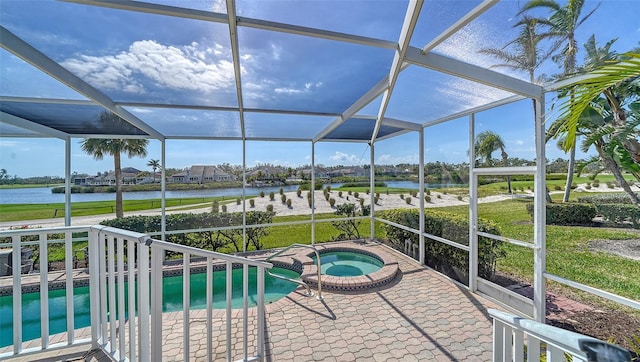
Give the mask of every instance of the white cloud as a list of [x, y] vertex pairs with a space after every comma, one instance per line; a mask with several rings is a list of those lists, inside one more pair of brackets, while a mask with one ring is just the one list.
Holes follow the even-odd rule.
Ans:
[[225, 54], [229, 52], [217, 43], [214, 47], [206, 47], [194, 42], [189, 45], [181, 46], [167, 46], [151, 40], [133, 42], [127, 50], [115, 55], [99, 56], [82, 55], [77, 58], [68, 59], [62, 62], [63, 66], [96, 87], [115, 90], [123, 90], [129, 93], [142, 93], [146, 91], [145, 84], [150, 82], [159, 87], [207, 92], [232, 87], [235, 81], [233, 64]]
[[415, 163], [419, 162], [418, 156], [417, 154], [407, 155], [398, 155], [384, 154], [377, 157], [376, 164], [383, 165], [395, 165], [405, 163]]
[[305, 82], [303, 87], [299, 88], [282, 87], [278, 87], [273, 90], [277, 93], [282, 93], [291, 95], [296, 94], [298, 94], [309, 93], [322, 86], [322, 82], [318, 82], [314, 83], [310, 82]]
[[226, 3], [224, 0], [214, 0], [211, 9], [214, 12], [221, 13], [225, 13], [227, 12]]
[[342, 152], [336, 151], [334, 154], [329, 157], [329, 159], [337, 163], [347, 164], [351, 163], [352, 164], [358, 162], [358, 156], [352, 154], [350, 155]]

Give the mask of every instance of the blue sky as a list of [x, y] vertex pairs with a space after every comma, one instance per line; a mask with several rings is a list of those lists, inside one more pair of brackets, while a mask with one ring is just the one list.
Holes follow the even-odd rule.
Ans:
[[[224, 25], [158, 16], [140, 16], [132, 13], [59, 2], [7, 0], [0, 5], [2, 25], [117, 101], [159, 102], [237, 106], [229, 39]], [[244, 107], [342, 112], [387, 72], [393, 55], [390, 51], [241, 27], [239, 31]], [[329, 1], [275, 1], [241, 1], [237, 2], [238, 15], [397, 41], [407, 1]], [[503, 97], [503, 92], [421, 68], [411, 67], [401, 73], [386, 115], [393, 118], [420, 123]], [[493, 65], [495, 60], [478, 54], [478, 50], [488, 47], [500, 47], [513, 37], [512, 26], [519, 2], [503, 1], [434, 50], [440, 53], [486, 67]], [[0, 137], [0, 168], [6, 169], [9, 175], [24, 177], [64, 174], [64, 142], [60, 140]], [[614, 49], [622, 52], [638, 46], [640, 0], [605, 0], [577, 34], [581, 45], [594, 32], [599, 45], [618, 36]], [[502, 135], [510, 156], [531, 159], [535, 158], [531, 102], [525, 100], [476, 115], [476, 133], [490, 129]], [[80, 95], [26, 65], [19, 59], [1, 50], [0, 94], [6, 96], [27, 96], [82, 99]], [[196, 164], [242, 163], [242, 144], [238, 141], [167, 140], [166, 167], [181, 168]], [[206, 117], [199, 117], [198, 112], [128, 107], [130, 111], [160, 130], [170, 127], [173, 120], [181, 118], [183, 136], [205, 134], [209, 136], [236, 132], [233, 113], [209, 112]], [[460, 119], [425, 129], [425, 160], [458, 163], [468, 160], [468, 120]], [[446, 3], [426, 1], [410, 45], [420, 48], [455, 20], [475, 6], [478, 1], [454, 0]], [[249, 141], [247, 145], [246, 163], [250, 167], [261, 162], [294, 167], [311, 163], [311, 142], [267, 142]], [[315, 145], [315, 164], [348, 165], [369, 163], [369, 147], [363, 143], [322, 142]], [[375, 162], [379, 164], [418, 163], [418, 133], [410, 133], [375, 144]], [[248, 132], [305, 132], [314, 134], [331, 121], [333, 117], [305, 117], [304, 124], [282, 116], [282, 124], [267, 131], [262, 123], [274, 115], [246, 113]], [[80, 139], [72, 139], [71, 171], [92, 174], [113, 169], [112, 159], [97, 161], [80, 150]], [[160, 142], [152, 140], [145, 158], [123, 159], [123, 165], [146, 170], [149, 159], [160, 159]], [[224, 12], [224, 1], [197, 1], [194, 8]], [[380, 103], [378, 99], [358, 113], [365, 115], [376, 115]], [[547, 158], [565, 157], [551, 142], [547, 148]], [[220, 121], [226, 127], [208, 128], [203, 119]], [[557, 72], [558, 66], [550, 62], [542, 68], [547, 73]], [[522, 79], [528, 75], [495, 69]], [[185, 2], [164, 0], [157, 3], [179, 5]], [[598, 2], [588, 0], [585, 9], [592, 9]]]

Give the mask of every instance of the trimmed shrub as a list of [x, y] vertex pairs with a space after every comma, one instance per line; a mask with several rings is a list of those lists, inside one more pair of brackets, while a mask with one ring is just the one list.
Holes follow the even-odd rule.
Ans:
[[374, 198], [374, 204], [378, 205], [379, 199], [379, 197], [377, 196], [375, 197]]
[[227, 205], [222, 205], [221, 208], [222, 212], [225, 213], [227, 212]]
[[366, 191], [365, 191], [368, 196], [370, 193], [370, 189], [366, 189]]
[[[427, 265], [452, 277], [462, 282], [467, 282], [466, 275], [460, 276], [455, 270], [465, 273], [468, 271], [468, 253], [460, 249], [425, 237], [425, 261]], [[425, 210], [425, 232], [464, 245], [468, 245], [469, 239], [468, 233], [469, 229], [467, 217], [436, 210]], [[480, 276], [487, 279], [491, 279], [495, 272], [497, 259], [505, 256], [505, 252], [501, 248], [503, 242], [489, 238], [478, 236], [478, 271]], [[380, 212], [380, 218], [415, 229], [419, 229], [420, 212], [416, 209], [395, 209]], [[404, 241], [408, 239], [418, 244], [419, 235], [382, 223], [382, 228], [386, 233], [388, 239], [397, 250], [404, 250]], [[482, 219], [478, 219], [478, 230], [484, 232], [496, 235], [502, 234], [495, 223]]]
[[326, 201], [327, 200], [328, 201], [330, 197], [330, 194], [329, 193], [325, 193], [324, 196]]
[[441, 194], [438, 194], [437, 197], [439, 199], [443, 198], [442, 197]]
[[212, 208], [211, 212], [214, 213], [218, 213], [219, 211], [219, 202], [216, 200], [215, 199], [212, 203]]
[[404, 195], [402, 194], [399, 195], [401, 199], [404, 199]]
[[236, 204], [239, 205], [240, 205], [242, 200], [240, 199], [242, 198], [236, 198]]
[[274, 192], [270, 192], [269, 196], [271, 201], [274, 201], [275, 199], [275, 194]]
[[282, 187], [279, 189], [279, 194], [282, 195], [284, 194], [284, 191]]
[[298, 189], [296, 192], [297, 196], [300, 197], [301, 197], [302, 190]]
[[333, 198], [331, 198], [328, 200], [331, 207], [334, 207], [336, 202], [337, 201]]
[[343, 195], [342, 191], [340, 191], [339, 190], [338, 195], [341, 199], [343, 196]]
[[272, 204], [268, 204], [266, 208], [268, 212], [273, 212], [274, 210], [274, 206]]
[[380, 193], [378, 192], [376, 192], [375, 195], [376, 198], [379, 198], [380, 197]]
[[559, 185], [554, 185], [554, 190], [558, 191], [563, 189], [562, 188], [560, 185]]
[[325, 188], [325, 189], [327, 192], [331, 192], [331, 186], [329, 185], [328, 184]]
[[618, 224], [631, 223], [632, 227], [637, 229], [640, 228], [640, 207], [632, 204], [596, 204], [595, 207], [597, 214], [602, 216], [605, 221]]
[[352, 191], [350, 190], [348, 190], [348, 195], [352, 195]]
[[292, 201], [291, 199], [287, 199], [286, 202], [288, 208], [292, 208]]
[[360, 206], [364, 206], [364, 203], [365, 199], [364, 198], [360, 198], [359, 201]]
[[417, 198], [417, 194], [418, 192], [414, 190], [412, 190], [410, 194], [411, 194], [411, 196], [415, 198], [416, 196]]
[[262, 199], [265, 195], [264, 191], [261, 191], [260, 193], [260, 197], [262, 197]]
[[426, 192], [426, 195], [431, 195], [431, 191], [429, 190], [424, 191]]
[[408, 196], [405, 199], [406, 204], [410, 205], [412, 201], [412, 197]]
[[286, 195], [282, 194], [281, 195], [281, 200], [283, 204], [286, 203], [287, 199]]
[[354, 192], [353, 195], [355, 198], [359, 198], [359, 192]]
[[[580, 203], [603, 204], [632, 204], [631, 199], [629, 195], [625, 193], [608, 193], [604, 194], [592, 195], [581, 196], [576, 199]], [[640, 197], [640, 193], [636, 195]]]
[[[546, 205], [546, 223], [556, 225], [590, 225], [593, 219], [596, 215], [596, 209], [592, 204], [570, 203], [554, 203]], [[529, 202], [526, 207], [533, 220], [534, 210], [534, 204]]]
[[426, 197], [425, 195], [425, 201], [427, 202], [431, 202], [431, 196], [427, 195]]
[[255, 207], [255, 201], [254, 199], [250, 199], [249, 201], [250, 203], [250, 207], [253, 208]]
[[460, 201], [464, 200], [463, 199], [463, 197], [459, 195], [458, 194], [457, 199]]

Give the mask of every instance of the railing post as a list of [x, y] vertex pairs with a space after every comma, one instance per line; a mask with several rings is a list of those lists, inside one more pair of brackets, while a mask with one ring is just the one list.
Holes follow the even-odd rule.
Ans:
[[151, 292], [152, 296], [151, 303], [151, 361], [162, 361], [162, 287], [163, 259], [164, 249], [160, 247], [156, 247], [153, 243], [151, 246]]
[[146, 240], [139, 240], [138, 247], [138, 321], [139, 351], [138, 353], [140, 361], [147, 361], [151, 360], [150, 351], [150, 340], [149, 336], [150, 330], [150, 307], [149, 274], [149, 247], [146, 243]]

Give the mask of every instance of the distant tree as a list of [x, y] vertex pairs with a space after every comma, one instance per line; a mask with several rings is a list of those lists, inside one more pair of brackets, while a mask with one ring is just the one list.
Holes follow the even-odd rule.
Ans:
[[[492, 165], [492, 153], [497, 150], [501, 150], [501, 155], [503, 162], [503, 166], [506, 167], [509, 165], [508, 160], [508, 155], [505, 150], [505, 144], [501, 137], [496, 133], [492, 131], [482, 131], [476, 138], [474, 148], [476, 157], [484, 161], [485, 165]], [[507, 176], [508, 192], [512, 192], [510, 176]]]
[[2, 168], [1, 170], [0, 168], [0, 180], [3, 179], [8, 178], [8, 174], [6, 169]]
[[[121, 154], [124, 153], [130, 158], [138, 156], [146, 158], [147, 152], [146, 148], [149, 142], [147, 139], [86, 139], [81, 142], [81, 147], [84, 152], [88, 154], [93, 155], [94, 159], [99, 160], [103, 159], [104, 155], [111, 155], [114, 159], [114, 164], [116, 187], [116, 217], [120, 218], [124, 216], [122, 201], [122, 188], [121, 183], [122, 179], [121, 160]], [[101, 117], [119, 117], [114, 114], [105, 114]]]
[[151, 159], [147, 164], [147, 166], [151, 167], [153, 171], [153, 181], [155, 184], [155, 180], [156, 170], [160, 169], [161, 167], [160, 161], [156, 159]]

